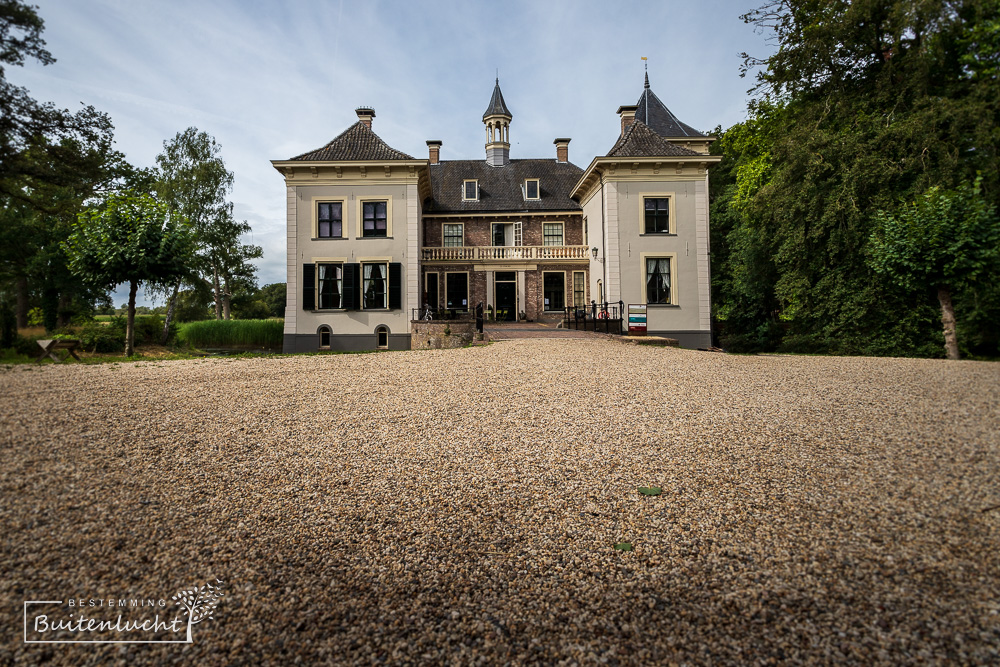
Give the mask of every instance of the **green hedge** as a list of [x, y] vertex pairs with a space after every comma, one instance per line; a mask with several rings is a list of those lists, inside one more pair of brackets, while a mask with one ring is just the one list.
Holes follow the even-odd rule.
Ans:
[[256, 320], [211, 320], [191, 322], [180, 326], [177, 337], [179, 342], [195, 347], [252, 348], [281, 349], [283, 340], [283, 321], [278, 319], [260, 319]]

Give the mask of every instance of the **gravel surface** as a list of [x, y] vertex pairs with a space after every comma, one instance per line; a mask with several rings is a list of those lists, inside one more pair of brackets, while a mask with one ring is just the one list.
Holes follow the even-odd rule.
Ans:
[[[22, 367], [0, 371], [0, 608], [5, 622], [0, 663], [90, 664], [495, 663], [591, 664], [855, 662], [860, 663], [996, 663], [1000, 646], [1000, 508], [1000, 422], [1000, 364], [897, 359], [742, 356], [631, 346], [608, 340], [520, 340], [469, 349], [353, 355]], [[194, 644], [23, 644], [23, 601], [168, 596], [187, 586], [223, 579], [226, 593], [213, 617], [193, 627]], [[636, 488], [656, 485], [663, 495], [643, 496]]]

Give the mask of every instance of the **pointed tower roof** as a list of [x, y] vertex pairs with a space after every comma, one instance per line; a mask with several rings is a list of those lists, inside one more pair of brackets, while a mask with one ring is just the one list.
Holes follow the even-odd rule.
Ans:
[[315, 161], [355, 161], [372, 160], [376, 161], [393, 160], [414, 160], [411, 156], [390, 147], [367, 126], [362, 121], [358, 121], [323, 147], [314, 150], [292, 158], [290, 160]]
[[643, 92], [637, 103], [635, 121], [641, 121], [654, 131], [665, 137], [704, 137], [704, 135], [678, 119], [651, 90], [647, 73], [645, 77]]
[[697, 152], [672, 143], [657, 133], [651, 130], [646, 124], [639, 120], [635, 120], [629, 125], [616, 143], [608, 153], [607, 157], [679, 157], [700, 156]]
[[488, 117], [494, 115], [501, 115], [513, 118], [505, 103], [499, 86], [499, 82], [497, 77], [492, 96], [488, 107], [483, 116], [484, 121]]

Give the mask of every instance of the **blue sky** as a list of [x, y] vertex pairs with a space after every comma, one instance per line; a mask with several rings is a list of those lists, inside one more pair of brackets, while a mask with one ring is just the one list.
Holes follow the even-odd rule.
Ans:
[[[740, 51], [766, 56], [771, 50], [765, 39], [738, 17], [755, 6], [754, 2], [653, 0], [624, 4], [586, 1], [476, 2], [299, 0], [295, 2], [262, 1], [34, 0], [45, 23], [44, 38], [57, 63], [8, 69], [8, 79], [28, 89], [36, 99], [74, 110], [84, 102], [110, 114], [116, 128], [116, 145], [135, 166], [153, 166], [164, 141], [192, 125], [214, 136], [236, 181], [232, 197], [237, 217], [251, 223], [251, 241], [265, 248], [258, 272], [259, 283], [284, 282], [284, 188], [282, 178], [269, 164], [323, 145], [356, 121], [355, 108], [370, 105], [377, 111], [373, 128], [390, 146], [424, 159], [427, 139], [443, 140], [442, 159], [484, 158], [485, 132], [481, 121], [498, 70], [503, 94], [513, 116], [510, 133], [512, 158], [554, 157], [553, 138], [571, 137], [570, 160], [582, 167], [611, 148], [619, 131], [616, 108], [635, 103], [642, 91], [644, 55], [648, 60], [651, 88], [681, 120], [698, 129], [725, 128], [744, 119], [750, 80], [739, 78]], [[114, 303], [126, 300], [121, 290]]]

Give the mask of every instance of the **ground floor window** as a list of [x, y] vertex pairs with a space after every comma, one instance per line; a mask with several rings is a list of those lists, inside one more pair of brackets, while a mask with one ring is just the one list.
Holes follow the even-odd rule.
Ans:
[[585, 305], [585, 272], [573, 272], [573, 305], [578, 307], [584, 305]]
[[389, 329], [385, 326], [380, 326], [376, 328], [377, 344], [378, 349], [388, 349], [388, 343]]
[[562, 272], [547, 272], [543, 274], [543, 286], [544, 310], [549, 311], [563, 310], [565, 305], [565, 274]]
[[433, 311], [439, 308], [439, 294], [438, 273], [425, 273], [425, 305], [429, 306]]
[[671, 259], [667, 257], [654, 258], [648, 256], [645, 260], [646, 290], [646, 304], [671, 304]]
[[387, 265], [382, 263], [363, 263], [362, 268], [363, 283], [362, 287], [363, 309], [387, 309], [387, 296], [386, 283]]
[[446, 308], [453, 310], [468, 310], [468, 273], [450, 273], [446, 274]]
[[319, 328], [319, 349], [329, 349], [331, 346], [331, 330], [329, 326], [324, 325]]
[[318, 264], [318, 284], [319, 300], [318, 309], [338, 309], [342, 307], [342, 292], [343, 278], [342, 274], [343, 268], [341, 264]]

